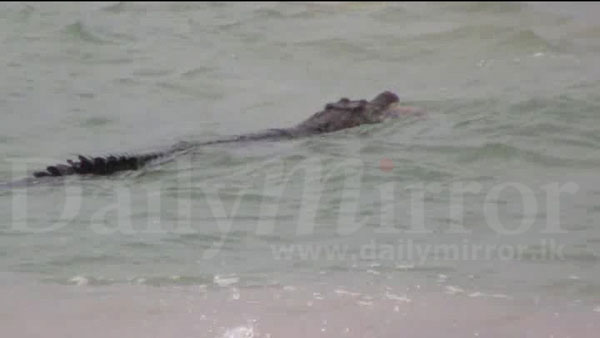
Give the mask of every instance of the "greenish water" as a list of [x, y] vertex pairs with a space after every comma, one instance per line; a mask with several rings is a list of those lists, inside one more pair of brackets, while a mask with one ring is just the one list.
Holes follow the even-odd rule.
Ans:
[[[388, 88], [399, 94], [404, 103], [425, 108], [426, 115], [301, 140], [210, 147], [137, 173], [97, 179], [73, 178], [0, 193], [0, 270], [46, 283], [75, 284], [223, 285], [232, 283], [242, 288], [318, 282], [364, 287], [382, 284], [454, 288], [513, 297], [552, 298], [590, 310], [600, 299], [600, 182], [597, 171], [600, 161], [600, 26], [596, 21], [598, 5], [503, 3], [431, 4], [282, 4], [158, 3], [22, 4], [1, 4], [0, 105], [0, 182], [22, 178], [38, 167], [80, 154], [100, 154], [159, 149], [179, 141], [203, 140], [297, 124], [329, 102], [344, 96], [368, 99]], [[426, 248], [462, 251], [448, 259], [418, 258]], [[453, 184], [474, 184], [474, 192], [464, 194], [463, 203], [451, 196]], [[561, 194], [557, 204], [551, 204], [550, 184], [573, 187], [577, 192]], [[305, 253], [279, 256], [291, 248], [329, 250], [308, 258]], [[488, 256], [473, 254], [476, 246], [492, 248]], [[560, 248], [559, 256], [541, 254], [550, 247]], [[416, 192], [427, 186], [422, 200]]]

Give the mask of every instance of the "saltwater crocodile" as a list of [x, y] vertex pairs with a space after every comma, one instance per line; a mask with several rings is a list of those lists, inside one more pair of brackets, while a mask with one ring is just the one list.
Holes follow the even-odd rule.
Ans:
[[63, 176], [70, 175], [109, 175], [119, 171], [136, 170], [155, 160], [187, 152], [200, 146], [237, 142], [268, 140], [290, 139], [325, 133], [333, 132], [366, 124], [378, 123], [389, 117], [395, 117], [416, 111], [415, 108], [398, 106], [398, 96], [390, 91], [384, 91], [370, 101], [364, 100], [351, 100], [347, 98], [343, 98], [336, 102], [326, 104], [323, 110], [319, 111], [303, 122], [291, 128], [279, 129], [270, 129], [263, 132], [248, 134], [229, 138], [206, 142], [191, 143], [185, 142], [177, 144], [164, 151], [132, 155], [92, 157], [78, 156], [78, 161], [67, 160], [65, 164], [60, 164], [49, 166], [44, 170], [33, 172], [35, 178], [44, 177]]

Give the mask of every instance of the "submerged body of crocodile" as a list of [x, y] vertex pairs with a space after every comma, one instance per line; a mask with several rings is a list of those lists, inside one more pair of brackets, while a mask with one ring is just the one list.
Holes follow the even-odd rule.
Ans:
[[378, 123], [389, 117], [393, 117], [416, 111], [412, 108], [397, 106], [398, 98], [394, 93], [387, 91], [377, 95], [372, 101], [362, 100], [350, 100], [344, 97], [337, 102], [327, 104], [323, 110], [316, 113], [305, 121], [294, 127], [282, 129], [271, 129], [263, 132], [250, 134], [219, 140], [200, 143], [180, 143], [164, 151], [135, 155], [97, 157], [90, 157], [80, 156], [78, 161], [67, 160], [65, 164], [60, 164], [49, 166], [44, 170], [34, 172], [34, 177], [60, 176], [73, 175], [109, 175], [119, 171], [136, 170], [150, 162], [160, 158], [186, 152], [199, 146], [249, 141], [288, 139], [332, 132], [365, 124]]

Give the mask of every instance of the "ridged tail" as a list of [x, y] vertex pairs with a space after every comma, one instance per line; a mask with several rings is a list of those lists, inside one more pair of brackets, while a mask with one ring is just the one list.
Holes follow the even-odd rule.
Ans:
[[142, 155], [130, 155], [99, 157], [87, 157], [79, 155], [79, 161], [66, 160], [67, 164], [60, 164], [49, 166], [44, 170], [34, 172], [33, 177], [61, 176], [74, 175], [83, 175], [87, 174], [96, 175], [110, 175], [116, 172], [122, 171], [135, 170], [139, 169], [147, 163], [162, 156], [162, 153], [151, 153]]

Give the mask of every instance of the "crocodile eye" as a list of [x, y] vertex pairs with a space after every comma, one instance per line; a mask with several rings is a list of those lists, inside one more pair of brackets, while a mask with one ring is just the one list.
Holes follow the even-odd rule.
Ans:
[[324, 124], [319, 127], [318, 128], [318, 132], [323, 132], [321, 133], [329, 131], [330, 123], [326, 123]]
[[360, 104], [360, 103], [353, 107], [352, 106], [352, 111], [355, 113], [364, 112], [366, 109], [366, 104]]
[[350, 102], [351, 101], [347, 98], [344, 97], [342, 98], [337, 102], [341, 103], [346, 104]]

